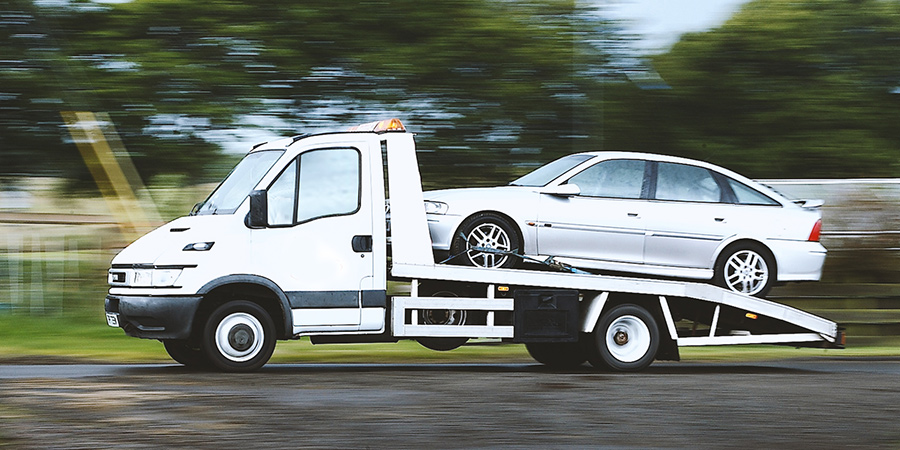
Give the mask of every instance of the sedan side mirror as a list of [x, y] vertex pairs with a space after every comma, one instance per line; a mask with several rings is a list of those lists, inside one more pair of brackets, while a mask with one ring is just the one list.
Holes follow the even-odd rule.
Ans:
[[540, 190], [540, 193], [550, 195], [568, 197], [577, 196], [581, 194], [581, 189], [577, 185], [573, 184], [563, 184], [555, 186], [547, 187]]
[[250, 228], [264, 228], [268, 225], [267, 220], [268, 213], [267, 210], [267, 192], [264, 190], [254, 190], [249, 194], [250, 202], [250, 210], [245, 219], [246, 226]]

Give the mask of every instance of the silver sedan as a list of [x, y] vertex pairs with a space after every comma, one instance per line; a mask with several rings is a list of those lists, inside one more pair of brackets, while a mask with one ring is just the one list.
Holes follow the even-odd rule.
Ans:
[[708, 163], [663, 155], [622, 152], [590, 152], [564, 156], [502, 187], [440, 190], [425, 192], [425, 204], [434, 250], [457, 263], [487, 267], [517, 267], [528, 261], [554, 260], [588, 270], [632, 273], [666, 277], [708, 280], [737, 292], [763, 297], [775, 282], [798, 281], [818, 281], [827, 251], [819, 242], [821, 227], [820, 201], [791, 201], [771, 189], [738, 174]]

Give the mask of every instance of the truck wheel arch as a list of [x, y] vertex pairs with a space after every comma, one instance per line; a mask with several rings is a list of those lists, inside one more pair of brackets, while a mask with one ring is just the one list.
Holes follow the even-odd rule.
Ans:
[[[287, 339], [293, 336], [293, 327], [290, 303], [286, 295], [276, 283], [262, 276], [246, 274], [235, 274], [217, 278], [209, 282], [199, 289], [198, 293], [204, 297], [203, 301], [194, 322], [214, 309], [218, 305], [214, 299], [242, 297], [241, 293], [250, 296], [244, 300], [255, 301], [272, 314], [272, 319], [276, 326], [276, 339]], [[258, 301], [268, 297], [271, 301]], [[193, 332], [198, 328], [195, 325]]]

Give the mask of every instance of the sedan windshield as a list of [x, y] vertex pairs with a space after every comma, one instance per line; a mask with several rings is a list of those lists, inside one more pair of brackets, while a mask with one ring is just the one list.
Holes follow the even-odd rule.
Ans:
[[280, 151], [260, 151], [251, 153], [244, 157], [209, 197], [194, 210], [193, 215], [232, 214], [239, 206], [284, 152]]
[[518, 186], [537, 187], [543, 187], [563, 174], [585, 161], [592, 158], [593, 155], [577, 154], [566, 156], [551, 162], [511, 182], [510, 185]]

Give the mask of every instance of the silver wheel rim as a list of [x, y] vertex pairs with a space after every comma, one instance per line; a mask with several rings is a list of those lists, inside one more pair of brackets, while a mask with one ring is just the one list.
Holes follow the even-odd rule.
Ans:
[[494, 253], [489, 250], [511, 251], [512, 248], [509, 236], [505, 230], [500, 226], [494, 223], [487, 222], [478, 225], [467, 235], [467, 256], [469, 260], [474, 266], [485, 267], [497, 267], [503, 265], [510, 256], [502, 253]]
[[769, 277], [769, 270], [764, 258], [759, 254], [751, 250], [741, 250], [731, 255], [725, 263], [724, 274], [726, 286], [733, 291], [751, 295], [759, 293], [767, 284]]
[[255, 357], [262, 349], [264, 337], [263, 326], [257, 318], [250, 314], [238, 311], [227, 316], [218, 324], [215, 334], [215, 343], [221, 355], [234, 362], [245, 362]]
[[617, 318], [611, 323], [606, 332], [606, 346], [611, 356], [617, 360], [624, 363], [631, 363], [639, 360], [649, 351], [651, 344], [651, 334], [649, 328], [642, 320], [635, 316], [630, 315], [626, 315]]

